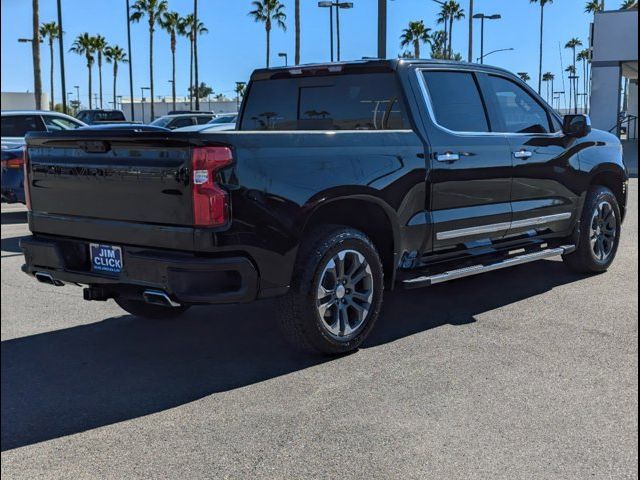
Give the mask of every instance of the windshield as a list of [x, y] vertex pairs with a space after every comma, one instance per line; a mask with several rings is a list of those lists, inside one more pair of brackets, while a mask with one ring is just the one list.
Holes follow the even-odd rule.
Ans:
[[230, 115], [228, 116], [222, 116], [214, 119], [207, 123], [210, 125], [215, 124], [224, 124], [233, 123], [237, 120], [237, 115]]
[[170, 117], [161, 117], [157, 119], [150, 123], [150, 125], [162, 127], [165, 127], [171, 122], [172, 118]]

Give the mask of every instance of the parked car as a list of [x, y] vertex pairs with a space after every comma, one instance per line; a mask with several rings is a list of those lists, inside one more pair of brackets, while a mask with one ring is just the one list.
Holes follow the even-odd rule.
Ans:
[[19, 147], [25, 144], [24, 137], [28, 131], [48, 131], [52, 132], [73, 129], [86, 125], [85, 123], [65, 114], [52, 111], [13, 111], [7, 110], [1, 112], [1, 141], [2, 149]]
[[560, 116], [518, 76], [491, 66], [427, 60], [382, 60], [255, 71], [252, 76], [235, 132], [179, 132], [85, 131], [27, 134], [27, 168], [30, 203], [29, 225], [33, 235], [22, 240], [25, 272], [50, 285], [83, 284], [85, 300], [115, 300], [125, 311], [141, 317], [164, 318], [182, 315], [191, 305], [248, 302], [267, 297], [279, 297], [278, 317], [285, 336], [295, 345], [315, 353], [338, 354], [358, 348], [371, 331], [380, 313], [384, 289], [423, 287], [560, 255], [569, 269], [589, 273], [605, 272], [614, 260], [626, 211], [628, 178], [617, 137], [591, 128], [587, 115]]
[[209, 114], [213, 115], [215, 113], [212, 111], [192, 110], [172, 110], [174, 111], [169, 111], [167, 115], [171, 115], [190, 114]]
[[80, 120], [89, 125], [121, 123], [129, 123], [122, 111], [116, 110], [93, 109], [91, 110], [82, 110], [77, 113], [76, 117]]
[[1, 198], [2, 202], [11, 203], [25, 203], [24, 185], [24, 146], [10, 148], [3, 148], [0, 152], [1, 186]]
[[185, 132], [189, 131], [194, 132], [196, 131], [203, 132], [227, 131], [236, 129], [236, 123], [238, 114], [221, 114], [204, 125], [195, 125], [174, 129], [178, 132]]
[[173, 130], [178, 128], [196, 125], [203, 125], [214, 119], [215, 115], [214, 114], [192, 113], [184, 114], [166, 115], [158, 118], [150, 123], [150, 125], [166, 128]]

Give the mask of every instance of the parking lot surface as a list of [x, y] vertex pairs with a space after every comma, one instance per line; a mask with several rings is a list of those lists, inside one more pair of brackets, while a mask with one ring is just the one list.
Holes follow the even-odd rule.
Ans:
[[387, 293], [382, 318], [364, 348], [354, 354], [335, 359], [315, 358], [291, 352], [275, 329], [277, 312], [272, 303], [195, 308], [176, 322], [154, 322], [133, 318], [110, 302], [83, 302], [80, 288], [69, 286], [58, 288], [40, 284], [20, 272], [19, 238], [29, 234], [23, 208], [2, 206], [1, 315], [2, 359], [2, 474], [9, 478], [178, 478], [477, 479], [536, 479], [637, 478], [638, 376], [638, 181], [631, 181], [630, 209], [618, 257], [610, 272], [597, 276], [572, 275], [559, 260], [548, 260], [414, 291]]

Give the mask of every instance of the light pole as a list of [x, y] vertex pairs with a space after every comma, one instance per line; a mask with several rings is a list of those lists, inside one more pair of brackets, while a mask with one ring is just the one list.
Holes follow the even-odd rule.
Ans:
[[130, 19], [130, 9], [129, 0], [126, 0], [126, 8], [127, 28], [128, 58], [129, 81], [130, 97], [130, 105], [131, 121], [135, 122], [134, 99], [133, 74], [133, 66], [132, 53], [131, 42]]
[[[176, 111], [176, 99], [175, 94], [172, 94], [172, 110]], [[172, 92], [175, 93], [175, 89], [173, 88], [174, 84], [174, 81], [172, 80], [168, 80], [168, 84], [169, 82], [172, 86]]]
[[333, 40], [334, 35], [333, 32], [333, 9], [335, 6], [336, 12], [336, 29], [337, 51], [337, 61], [340, 61], [341, 44], [340, 41], [340, 26], [339, 13], [340, 9], [349, 9], [353, 8], [353, 2], [326, 1], [318, 1], [318, 7], [325, 8], [329, 8], [330, 14], [330, 34], [331, 62], [334, 61], [333, 51], [334, 53]]
[[[145, 114], [144, 105], [145, 99], [144, 94], [145, 90], [150, 90], [150, 87], [140, 87], [141, 91], [141, 104], [142, 122], [144, 125], [145, 121]], [[153, 101], [153, 98], [150, 100]]]
[[280, 52], [279, 54], [278, 52], [278, 57], [284, 58], [285, 60], [285, 67], [288, 66], [288, 54], [284, 52]]
[[[80, 101], [80, 87], [77, 85], [75, 85], [74, 88], [76, 90], [76, 94], [77, 108], [79, 110], [81, 104]], [[77, 112], [76, 113], [77, 115]]]
[[578, 114], [578, 94], [577, 90], [578, 86], [578, 79], [581, 78], [577, 75], [569, 75], [568, 77], [571, 82], [570, 86], [573, 90], [574, 104], [574, 114]]
[[483, 63], [484, 51], [484, 19], [495, 20], [500, 19], [502, 15], [498, 14], [486, 15], [482, 13], [473, 14], [473, 18], [481, 20], [481, 48], [480, 57], [481, 63]]
[[562, 97], [565, 93], [564, 89], [563, 91], [555, 91], [553, 92], [554, 96], [556, 95], [558, 96], [553, 98], [556, 98], [558, 100], [557, 105], [557, 109], [559, 113], [560, 111], [560, 101]]
[[66, 90], [66, 78], [65, 74], [64, 53], [63, 38], [64, 32], [62, 22], [62, 15], [61, 0], [57, 0], [57, 12], [59, 33], [58, 37], [59, 49], [59, 57], [61, 80], [62, 103], [63, 113], [67, 114], [67, 98], [65, 94]]
[[491, 51], [481, 57], [478, 57], [476, 62], [483, 63], [483, 59], [494, 53], [496, 53], [506, 51], [512, 51], [515, 49], [513, 48], [502, 48], [504, 49], [499, 49]]
[[382, 59], [386, 59], [386, 48], [387, 26], [387, 0], [378, 0], [378, 58]]

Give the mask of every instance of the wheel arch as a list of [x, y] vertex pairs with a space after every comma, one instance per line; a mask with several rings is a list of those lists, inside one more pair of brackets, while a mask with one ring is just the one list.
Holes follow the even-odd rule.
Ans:
[[623, 220], [626, 214], [627, 200], [628, 178], [627, 174], [623, 168], [615, 164], [608, 164], [600, 166], [591, 172], [589, 179], [589, 187], [599, 185], [609, 188], [614, 194], [618, 202]]

